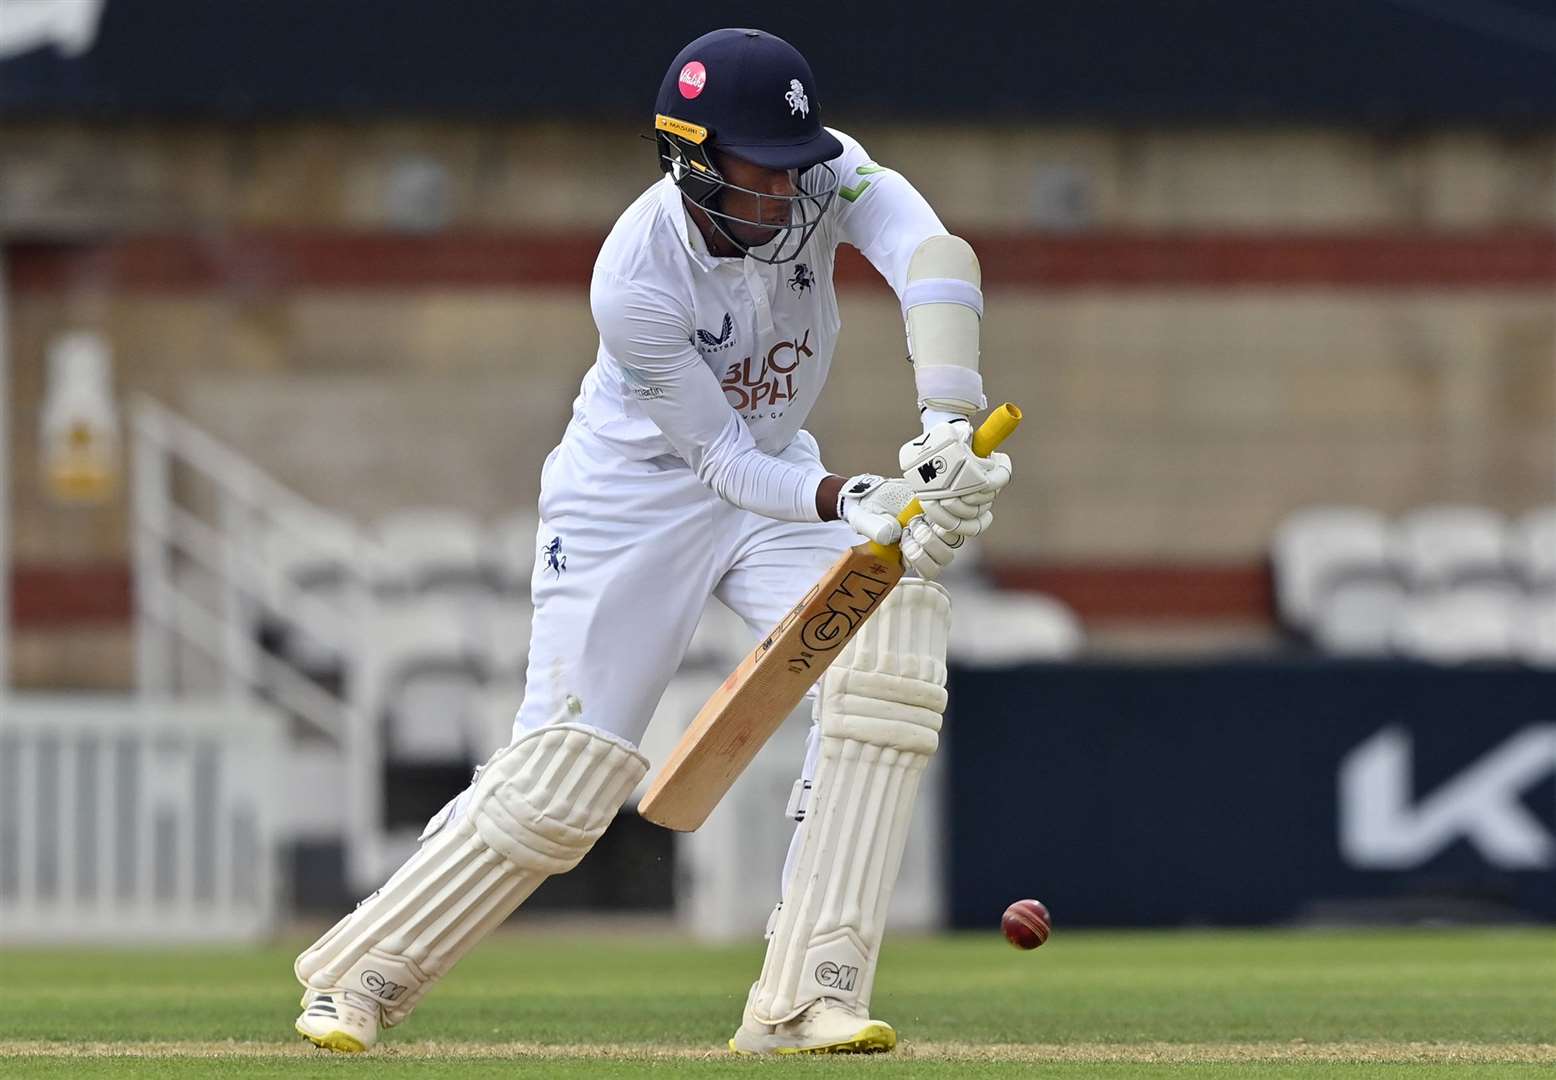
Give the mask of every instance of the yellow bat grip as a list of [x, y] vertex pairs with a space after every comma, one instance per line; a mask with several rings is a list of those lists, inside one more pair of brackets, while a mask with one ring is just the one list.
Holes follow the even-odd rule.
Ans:
[[[985, 457], [1000, 446], [1016, 429], [1022, 420], [1022, 411], [1013, 403], [1007, 402], [992, 411], [974, 433], [971, 445], [975, 455]], [[900, 557], [899, 544], [881, 545], [873, 541], [866, 541], [875, 557], [898, 561]], [[899, 521], [904, 527], [924, 510], [916, 497], [899, 515]]]

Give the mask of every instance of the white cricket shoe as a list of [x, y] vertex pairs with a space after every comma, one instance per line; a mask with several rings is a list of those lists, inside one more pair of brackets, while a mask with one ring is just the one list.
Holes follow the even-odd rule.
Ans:
[[344, 1053], [358, 1053], [366, 1051], [376, 1044], [380, 1027], [379, 1007], [372, 998], [356, 992], [339, 990], [323, 992], [309, 990], [303, 998], [304, 1011], [295, 1023], [295, 1030], [304, 1038], [318, 1047]]
[[896, 1046], [896, 1033], [890, 1025], [870, 1018], [833, 999], [822, 998], [792, 1020], [778, 1025], [761, 1024], [752, 1017], [748, 1006], [741, 1026], [729, 1043], [730, 1050], [738, 1054], [751, 1055], [823, 1053], [865, 1053], [889, 1051]]

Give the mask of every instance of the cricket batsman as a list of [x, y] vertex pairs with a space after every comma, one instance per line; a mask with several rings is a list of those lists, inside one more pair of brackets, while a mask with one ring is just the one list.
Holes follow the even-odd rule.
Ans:
[[[658, 92], [654, 131], [662, 175], [619, 218], [596, 260], [589, 296], [601, 341], [562, 440], [543, 463], [531, 654], [513, 737], [425, 827], [418, 851], [377, 890], [296, 959], [295, 972], [306, 989], [296, 1030], [321, 1048], [363, 1052], [404, 1019], [465, 953], [509, 916], [546, 877], [575, 867], [648, 771], [637, 745], [711, 595], [737, 612], [755, 636], [766, 633], [858, 536], [901, 546], [905, 577], [817, 683], [807, 754], [786, 813], [798, 822], [767, 934], [768, 952], [729, 1047], [746, 1054], [891, 1050], [897, 1034], [868, 1009], [888, 909], [921, 772], [936, 748], [943, 709], [949, 597], [935, 580], [964, 540], [990, 527], [994, 498], [1011, 477], [1007, 456], [973, 454], [971, 418], [986, 405], [978, 362], [982, 301], [978, 260], [903, 176], [872, 161], [855, 139], [822, 125], [821, 98], [808, 62], [786, 41], [756, 29], [720, 29], [690, 42], [673, 61]], [[833, 279], [835, 249], [854, 244], [890, 284], [902, 303], [919, 416], [901, 450], [898, 476], [830, 474], [803, 423], [824, 389], [841, 323]], [[898, 395], [883, 391], [851, 407], [877, 412]], [[897, 516], [917, 496], [924, 512], [901, 527]]]

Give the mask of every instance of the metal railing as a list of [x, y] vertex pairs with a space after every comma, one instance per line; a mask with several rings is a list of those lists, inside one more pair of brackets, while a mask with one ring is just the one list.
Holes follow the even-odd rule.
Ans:
[[[383, 830], [382, 738], [361, 707], [362, 606], [367, 600], [367, 582], [362, 570], [372, 556], [370, 539], [358, 537], [359, 556], [345, 561], [350, 586], [330, 600], [296, 586], [270, 557], [272, 537], [285, 536], [295, 549], [306, 550], [318, 537], [308, 526], [332, 517], [184, 418], [142, 394], [132, 404], [132, 500], [137, 689], [141, 696], [161, 699], [212, 693], [234, 706], [247, 702], [271, 702], [337, 747], [342, 765], [337, 776], [346, 789], [344, 832], [348, 880], [361, 890], [374, 886], [403, 844]], [[266, 650], [260, 639], [259, 621], [266, 610], [285, 612], [287, 620], [312, 639], [326, 643], [343, 658], [340, 686], [326, 688], [296, 666]]]
[[274, 930], [279, 910], [276, 770], [282, 767], [283, 720], [275, 711], [253, 702], [240, 704], [29, 694], [5, 697], [0, 718], [0, 942], [187, 940], [253, 939]]

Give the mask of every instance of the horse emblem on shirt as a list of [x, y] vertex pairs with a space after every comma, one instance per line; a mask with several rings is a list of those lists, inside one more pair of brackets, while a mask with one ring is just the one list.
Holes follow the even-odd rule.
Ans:
[[558, 536], [553, 538], [542, 549], [544, 568], [550, 571], [558, 579], [567, 567], [567, 555], [562, 552], [562, 539]]
[[790, 289], [800, 294], [814, 286], [814, 278], [809, 268], [805, 263], [796, 264], [794, 274], [788, 282]]

